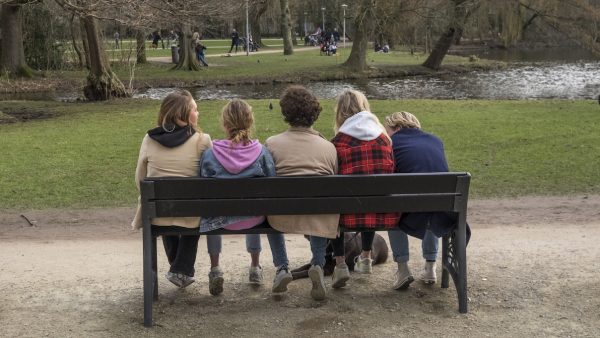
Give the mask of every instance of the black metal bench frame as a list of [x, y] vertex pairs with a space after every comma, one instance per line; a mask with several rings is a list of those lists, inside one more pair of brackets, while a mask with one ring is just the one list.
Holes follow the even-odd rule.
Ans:
[[[453, 212], [457, 214], [457, 228], [442, 239], [442, 288], [448, 288], [450, 274], [456, 287], [460, 313], [467, 313], [466, 219], [470, 174], [465, 172], [448, 173], [330, 176], [251, 178], [241, 179], [177, 178], [166, 177], [144, 179], [141, 183], [141, 193], [143, 232], [144, 326], [152, 327], [152, 311], [153, 301], [158, 299], [157, 256], [157, 236], [172, 234], [197, 234], [197, 229], [152, 226], [151, 219], [157, 217], [229, 216], [260, 215], [335, 214], [374, 212]], [[272, 227], [259, 227], [238, 231], [217, 230], [206, 234], [241, 234], [258, 233], [263, 234], [276, 232]]]

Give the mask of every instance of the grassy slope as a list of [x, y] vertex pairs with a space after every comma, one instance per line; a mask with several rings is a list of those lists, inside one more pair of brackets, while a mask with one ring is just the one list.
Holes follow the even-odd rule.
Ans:
[[[274, 80], [287, 81], [298, 81], [302, 79], [332, 79], [358, 76], [353, 72], [349, 71], [340, 66], [348, 56], [350, 49], [340, 50], [337, 56], [320, 56], [318, 49], [298, 51], [292, 55], [284, 57], [283, 53], [263, 54], [254, 54], [231, 57], [224, 56], [222, 51], [218, 53], [222, 56], [208, 57], [207, 62], [211, 65], [196, 72], [190, 71], [172, 70], [172, 64], [154, 62], [136, 66], [134, 79], [140, 87], [147, 83], [153, 86], [164, 82], [180, 85], [184, 83], [190, 86], [197, 84], [207, 83], [214, 84], [219, 83], [262, 82]], [[386, 54], [369, 51], [367, 58], [369, 65], [379, 68], [379, 72], [387, 72], [418, 69], [423, 72], [431, 72], [423, 67], [419, 66], [425, 59], [423, 55], [411, 55], [403, 50]], [[83, 81], [87, 75], [86, 71], [78, 70], [76, 71], [48, 72], [48, 76], [53, 78]], [[470, 64], [466, 58], [450, 55], [445, 58], [444, 65], [467, 65], [471, 67], [484, 66], [489, 63], [485, 61]], [[115, 62], [112, 68], [123, 82], [128, 82], [130, 75], [130, 67], [125, 63]], [[379, 77], [386, 74], [377, 73]], [[120, 59], [113, 55], [112, 59]]]
[[[435, 133], [444, 140], [451, 170], [472, 172], [473, 176], [472, 193], [477, 197], [587, 193], [600, 193], [600, 116], [597, 105], [583, 101], [463, 101], [406, 100], [402, 101], [372, 101], [372, 108], [381, 118], [392, 111], [405, 110], [413, 112], [421, 119], [424, 129]], [[133, 174], [140, 142], [146, 130], [153, 126], [160, 102], [147, 100], [124, 100], [105, 103], [0, 102], [0, 111], [24, 108], [31, 110], [51, 110], [62, 113], [59, 117], [47, 120], [5, 125], [0, 125], [0, 145], [2, 152], [0, 167], [0, 209], [15, 208], [80, 207], [134, 205], [136, 193], [133, 180]], [[268, 109], [268, 100], [251, 100], [256, 116], [256, 134], [262, 142], [269, 136], [282, 131], [286, 128], [280, 117], [277, 102], [273, 101], [275, 108], [271, 113]], [[222, 101], [203, 101], [199, 103], [201, 127], [214, 138], [223, 137], [217, 122]], [[328, 138], [332, 136], [332, 101], [323, 100], [324, 110], [316, 126]]]

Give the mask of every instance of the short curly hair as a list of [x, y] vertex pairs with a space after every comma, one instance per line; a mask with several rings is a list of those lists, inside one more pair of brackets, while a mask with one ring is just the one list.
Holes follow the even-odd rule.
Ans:
[[316, 97], [303, 86], [293, 85], [286, 88], [281, 97], [279, 102], [283, 116], [286, 123], [293, 127], [311, 127], [319, 117], [322, 108]]

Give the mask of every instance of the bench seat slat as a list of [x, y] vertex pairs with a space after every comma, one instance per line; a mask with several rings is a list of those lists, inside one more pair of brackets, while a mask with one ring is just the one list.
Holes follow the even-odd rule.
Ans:
[[[380, 195], [398, 193], [433, 193], [456, 192], [457, 177], [468, 173], [425, 173], [423, 174], [364, 175], [338, 175], [315, 177], [274, 177], [235, 179], [193, 178], [174, 178], [170, 177], [154, 178], [147, 178], [144, 182], [152, 182], [153, 188], [153, 198], [160, 199], [228, 198], [234, 196], [242, 198], [263, 197], [312, 197], [359, 196]], [[268, 190], [264, 185], [268, 183]]]
[[293, 198], [235, 199], [186, 200], [159, 200], [152, 202], [155, 206], [156, 214], [150, 217], [179, 217], [208, 216], [241, 216], [264, 215], [323, 214], [379, 212], [394, 212], [398, 211], [411, 212], [448, 211], [454, 210], [455, 193], [441, 194], [402, 195], [378, 196], [348, 197]]

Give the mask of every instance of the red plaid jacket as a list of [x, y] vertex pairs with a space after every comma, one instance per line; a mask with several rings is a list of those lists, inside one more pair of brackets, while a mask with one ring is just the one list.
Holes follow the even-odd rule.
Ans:
[[[339, 168], [337, 172], [341, 175], [368, 174], [385, 174], [394, 172], [394, 161], [392, 145], [390, 141], [383, 133], [376, 139], [369, 141], [362, 141], [358, 139], [342, 133], [338, 133], [332, 141], [337, 151]], [[399, 218], [399, 213], [370, 213], [366, 214], [342, 214], [340, 217], [340, 226], [353, 229], [358, 228], [373, 228], [377, 227], [392, 228], [396, 228]]]

